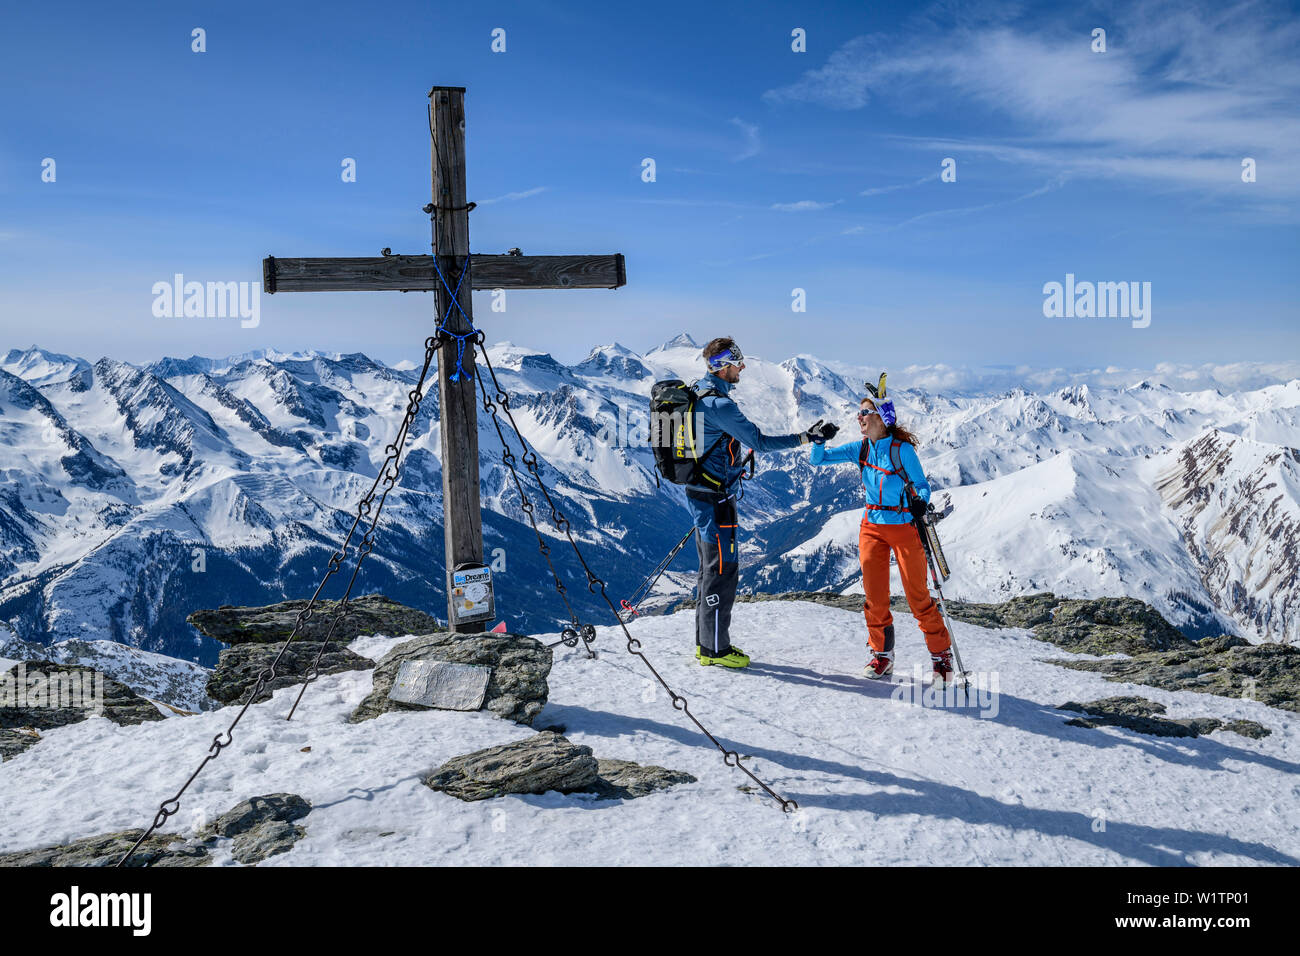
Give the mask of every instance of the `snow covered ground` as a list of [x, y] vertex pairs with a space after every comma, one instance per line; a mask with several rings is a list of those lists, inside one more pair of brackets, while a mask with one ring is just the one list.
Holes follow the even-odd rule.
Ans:
[[[250, 710], [229, 746], [188, 792], [166, 832], [187, 832], [251, 795], [291, 791], [312, 801], [305, 840], [262, 865], [673, 864], [1016, 864], [1161, 865], [1300, 864], [1300, 718], [1255, 702], [1114, 683], [1045, 663], [1044, 658], [1074, 657], [1022, 632], [956, 625], [963, 657], [998, 694], [965, 708], [933, 708], [910, 702], [920, 683], [912, 668], [929, 662], [914, 621], [897, 618], [900, 683], [881, 685], [863, 679], [864, 631], [860, 615], [804, 602], [738, 604], [732, 633], [756, 661], [746, 672], [699, 668], [691, 656], [691, 612], [638, 620], [631, 626], [647, 654], [708, 728], [740, 752], [760, 778], [802, 807], [788, 815], [722, 762], [720, 754], [677, 712], [613, 628], [599, 628], [598, 660], [558, 647], [549, 702], [536, 726], [563, 724], [569, 738], [602, 756], [690, 771], [700, 782], [624, 803], [553, 793], [468, 803], [423, 787], [420, 777], [454, 755], [525, 738], [534, 731], [481, 712], [394, 713], [352, 726], [345, 718], [372, 686], [369, 671], [326, 676], [310, 690], [292, 724], [284, 721], [292, 690]], [[147, 824], [160, 800], [172, 794], [235, 713], [228, 709], [127, 728], [98, 717], [47, 733], [39, 745], [0, 766], [0, 851], [18, 850]], [[1132, 693], [1168, 705], [1168, 715], [1255, 719], [1274, 731], [1262, 741], [1225, 733], [1177, 741], [1120, 730], [1066, 727], [1056, 704]], [[400, 639], [361, 638], [352, 649], [377, 658]]]

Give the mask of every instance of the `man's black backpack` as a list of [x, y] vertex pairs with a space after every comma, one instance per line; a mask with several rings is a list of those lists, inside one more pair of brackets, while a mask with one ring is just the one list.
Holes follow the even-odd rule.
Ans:
[[650, 443], [658, 472], [669, 482], [681, 485], [696, 486], [701, 483], [701, 463], [727, 436], [723, 435], [709, 448], [701, 453], [697, 446], [696, 430], [702, 420], [696, 413], [696, 405], [701, 398], [722, 394], [713, 389], [698, 393], [683, 381], [674, 379], [657, 382], [652, 389], [650, 403]]

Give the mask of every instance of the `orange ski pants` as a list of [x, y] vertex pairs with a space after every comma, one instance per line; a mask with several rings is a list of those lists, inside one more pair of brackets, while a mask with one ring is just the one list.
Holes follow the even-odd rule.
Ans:
[[938, 653], [950, 647], [950, 638], [939, 609], [928, 588], [926, 559], [918, 529], [912, 524], [875, 524], [865, 520], [861, 523], [859, 546], [865, 596], [864, 609], [870, 646], [873, 651], [892, 650], [892, 640], [886, 641], [886, 627], [892, 639], [892, 616], [890, 608], [890, 551], [896, 556], [902, 584], [909, 606], [921, 629], [930, 653]]

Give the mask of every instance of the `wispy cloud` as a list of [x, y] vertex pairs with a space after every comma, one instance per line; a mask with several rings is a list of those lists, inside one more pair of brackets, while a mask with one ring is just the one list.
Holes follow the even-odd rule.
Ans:
[[824, 202], [809, 200], [796, 201], [798, 202], [772, 204], [770, 208], [777, 211], [792, 212], [817, 211], [827, 209], [839, 204], [842, 200]]
[[939, 177], [939, 173], [935, 173], [921, 178], [914, 181], [889, 186], [868, 188], [859, 193], [860, 196], [867, 197], [890, 193], [897, 191], [913, 188], [928, 182], [936, 181]]
[[909, 218], [898, 223], [891, 228], [897, 229], [915, 223], [938, 217], [966, 215], [1035, 198], [1062, 186], [1065, 181], [1063, 177], [1037, 188], [1007, 200], [1002, 200], [970, 206], [929, 211]]
[[1300, 162], [1294, 145], [1300, 141], [1300, 63], [1294, 55], [1300, 43], [1300, 20], [1282, 7], [1253, 1], [1220, 7], [1149, 1], [1108, 14], [1109, 51], [1093, 53], [1089, 33], [1075, 23], [1015, 22], [898, 37], [873, 35], [854, 38], [792, 84], [763, 94], [770, 104], [818, 104], [835, 109], [858, 110], [879, 97], [937, 108], [975, 107], [1003, 118], [1003, 134], [1016, 137], [1014, 146], [973, 145], [1012, 161], [1090, 176], [1139, 177], [1180, 187], [1241, 190], [1240, 161], [1248, 155], [1259, 162], [1258, 194], [1300, 195]]
[[508, 193], [504, 195], [488, 199], [478, 201], [477, 205], [488, 205], [501, 202], [519, 200], [531, 197], [549, 190], [548, 186], [540, 186], [526, 190]]
[[746, 122], [738, 117], [733, 117], [729, 122], [741, 130], [744, 136], [744, 143], [740, 153], [733, 157], [733, 161], [739, 161], [750, 158], [761, 151], [761, 144], [758, 125]]

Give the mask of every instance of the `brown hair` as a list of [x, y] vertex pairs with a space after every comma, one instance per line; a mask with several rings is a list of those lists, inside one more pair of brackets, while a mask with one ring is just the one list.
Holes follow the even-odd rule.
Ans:
[[[908, 429], [896, 423], [887, 427], [887, 435], [892, 438], [912, 445], [915, 448], [919, 447], [919, 442], [915, 435]], [[864, 396], [860, 402], [860, 408], [863, 403], [870, 402], [876, 408], [878, 404], [877, 401], [870, 396]]]
[[715, 338], [709, 341], [704, 347], [702, 351], [702, 356], [707, 360], [727, 350], [736, 348], [736, 344], [733, 338], [728, 336]]

